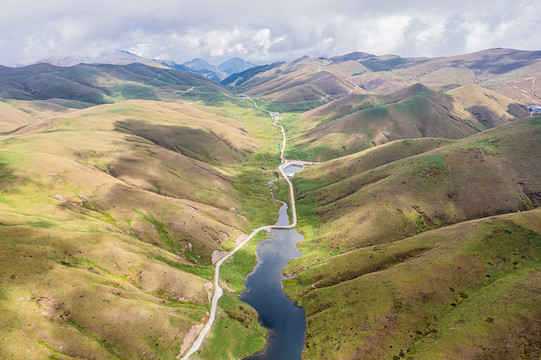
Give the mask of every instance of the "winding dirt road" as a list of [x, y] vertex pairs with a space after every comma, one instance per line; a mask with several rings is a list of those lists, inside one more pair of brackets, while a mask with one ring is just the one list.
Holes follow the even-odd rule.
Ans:
[[260, 227], [252, 231], [252, 233], [234, 249], [216, 263], [214, 279], [214, 287], [215, 291], [212, 300], [210, 315], [208, 320], [201, 332], [186, 354], [181, 358], [181, 354], [176, 358], [183, 360], [187, 360], [200, 348], [203, 341], [210, 329], [216, 317], [217, 305], [219, 299], [223, 294], [223, 290], [219, 284], [220, 266], [240, 249], [258, 233], [263, 230], [269, 231], [273, 229], [291, 229], [295, 227], [297, 223], [297, 218], [293, 185], [283, 169], [295, 161], [285, 159], [284, 154], [286, 146], [286, 141], [285, 129], [278, 122], [280, 118], [278, 113], [271, 112], [267, 110], [259, 108], [254, 100], [245, 95], [241, 95], [241, 97], [249, 100], [254, 104], [255, 108], [268, 113], [274, 120], [273, 125], [280, 128], [282, 133], [283, 138], [280, 157], [283, 163], [278, 167], [282, 175], [288, 184], [290, 189], [291, 206], [293, 221], [290, 225], [278, 226], [280, 225], [271, 225]]

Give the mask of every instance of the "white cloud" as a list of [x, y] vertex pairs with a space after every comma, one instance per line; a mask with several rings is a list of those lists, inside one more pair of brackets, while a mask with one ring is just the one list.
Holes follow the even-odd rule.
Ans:
[[151, 4], [138, 0], [97, 0], [85, 3], [68, 0], [49, 0], [37, 7], [35, 0], [5, 0], [0, 15], [0, 64], [12, 65], [39, 60], [46, 57], [76, 55], [91, 51], [119, 48], [129, 50], [146, 57], [161, 57], [180, 62], [196, 57], [219, 61], [232, 56], [240, 56], [255, 62], [267, 62], [294, 58], [307, 54], [313, 56], [330, 56], [356, 51], [376, 53], [393, 53], [404, 56], [440, 56], [475, 51], [491, 47], [512, 47], [526, 49], [541, 49], [541, 22], [539, 18], [541, 3], [527, 0], [459, 0], [444, 2], [428, 0], [413, 0], [402, 2], [387, 0], [374, 1], [326, 0], [276, 0], [269, 2], [238, 0], [221, 1], [155, 0]]
[[414, 36], [414, 42], [413, 44], [416, 51], [426, 56], [433, 56], [433, 44], [441, 41], [445, 42], [444, 36], [445, 30], [445, 25], [442, 19], [435, 18], [431, 18], [426, 21], [423, 25], [422, 29]]
[[404, 40], [404, 32], [410, 21], [410, 17], [406, 15], [389, 15], [367, 20], [366, 22], [363, 22], [362, 26], [359, 30], [362, 35], [357, 44], [357, 47], [361, 49], [365, 48], [368, 52], [380, 54], [392, 53]]

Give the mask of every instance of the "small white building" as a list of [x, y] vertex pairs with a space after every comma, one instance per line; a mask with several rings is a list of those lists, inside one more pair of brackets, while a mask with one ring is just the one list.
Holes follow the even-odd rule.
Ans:
[[541, 114], [541, 106], [537, 105], [530, 105], [528, 108], [528, 109], [532, 115], [537, 115]]

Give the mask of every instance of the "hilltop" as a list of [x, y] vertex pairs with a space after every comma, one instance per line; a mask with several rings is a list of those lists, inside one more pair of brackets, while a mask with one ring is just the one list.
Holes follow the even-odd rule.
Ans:
[[149, 66], [158, 67], [172, 68], [176, 70], [198, 74], [218, 83], [230, 75], [244, 71], [258, 65], [246, 61], [238, 57], [232, 58], [221, 63], [217, 66], [213, 65], [206, 61], [198, 58], [179, 64], [172, 60], [164, 59], [149, 59], [135, 54], [128, 51], [116, 49], [112, 51], [106, 51], [88, 56], [74, 56], [62, 58], [47, 58], [40, 61], [39, 64], [48, 64], [60, 67], [70, 67], [81, 64], [95, 64], [126, 65], [136, 63], [144, 64]]
[[298, 156], [303, 159], [322, 160], [350, 154], [367, 148], [383, 144], [397, 139], [431, 137], [454, 139], [461, 138], [478, 132], [486, 128], [476, 117], [466, 111], [450, 96], [435, 91], [421, 84], [416, 84], [387, 95], [381, 96], [351, 95], [302, 114], [293, 124], [303, 129], [309, 129], [293, 139], [294, 145], [287, 153], [291, 156]]
[[[358, 52], [327, 58], [312, 58], [307, 56], [288, 62], [265, 68], [261, 67], [256, 71], [239, 74], [234, 78], [224, 80], [223, 84], [268, 101], [287, 104], [312, 101], [311, 108], [316, 107], [351, 92], [359, 94], [367, 93], [387, 94], [417, 83], [421, 83], [433, 89], [447, 91], [454, 87], [471, 83], [494, 90], [522, 104], [529, 102], [535, 103], [541, 101], [535, 90], [535, 82], [541, 69], [541, 52], [509, 49], [490, 49], [475, 53], [450, 57], [430, 58], [405, 58], [393, 55], [375, 55]], [[239, 76], [243, 77], [241, 82], [234, 82]]]

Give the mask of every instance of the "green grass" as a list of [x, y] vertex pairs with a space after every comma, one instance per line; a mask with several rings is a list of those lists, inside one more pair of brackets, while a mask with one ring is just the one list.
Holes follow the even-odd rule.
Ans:
[[76, 322], [73, 318], [69, 317], [65, 319], [65, 323], [70, 326], [72, 327], [93, 341], [98, 344], [110, 353], [115, 359], [120, 359], [110, 344], [109, 345], [105, 339], [101, 339], [90, 333], [84, 328]]
[[278, 113], [286, 112], [290, 113], [291, 112], [302, 112], [310, 110], [319, 107], [327, 102], [324, 100], [317, 100], [313, 101], [309, 101], [296, 103], [286, 103], [266, 102], [258, 101], [258, 106], [273, 112], [280, 112]]
[[49, 359], [56, 359], [55, 355], [59, 354], [62, 355], [70, 357], [70, 354], [67, 353], [61, 350], [56, 348], [50, 344], [45, 341], [41, 339], [37, 341], [38, 344], [43, 346], [53, 353], [54, 354], [50, 356]]
[[196, 275], [205, 279], [212, 279], [214, 274], [213, 268], [209, 266], [204, 267], [202, 266], [189, 266], [181, 264], [173, 260], [168, 259], [163, 256], [156, 256], [155, 259], [159, 261], [163, 262], [173, 267], [186, 272]]
[[426, 175], [424, 176], [431, 175], [426, 173], [434, 171], [447, 171], [447, 167], [446, 165], [444, 156], [441, 154], [432, 154], [424, 156], [415, 164], [414, 171], [421, 176]]
[[224, 359], [243, 358], [260, 350], [264, 347], [267, 330], [260, 325], [257, 320], [257, 312], [250, 306], [237, 299], [244, 290], [244, 281], [246, 277], [253, 269], [256, 263], [255, 247], [257, 243], [265, 238], [266, 232], [260, 232], [231, 258], [221, 266], [221, 282], [226, 284], [224, 295], [219, 301], [219, 311], [211, 333], [200, 351], [201, 358]]
[[235, 253], [232, 258], [224, 263], [221, 268], [221, 280], [226, 283], [228, 288], [232, 289], [234, 294], [238, 297], [244, 290], [244, 280], [248, 274], [252, 271], [256, 264], [257, 259], [255, 253], [255, 248], [257, 243], [265, 238], [266, 232], [263, 231], [259, 233], [242, 248]]
[[30, 226], [40, 228], [45, 228], [47, 229], [52, 228], [59, 225], [52, 222], [43, 220], [39, 220], [41, 221], [29, 222], [28, 225]]
[[136, 84], [120, 84], [112, 87], [112, 91], [115, 96], [121, 99], [137, 99], [158, 100], [156, 93], [152, 87], [144, 86]]
[[[101, 106], [45, 121], [39, 127], [30, 127], [25, 134], [15, 134], [0, 140], [0, 160], [2, 232], [1, 236], [3, 269], [8, 275], [0, 277], [2, 319], [0, 325], [11, 333], [0, 341], [0, 357], [46, 358], [52, 351], [43, 345], [31, 355], [31, 339], [40, 339], [74, 357], [112, 357], [105, 348], [92, 338], [102, 340], [121, 358], [136, 358], [143, 351], [150, 357], [174, 358], [178, 353], [184, 337], [191, 326], [201, 323], [209, 309], [207, 284], [215, 272], [209, 261], [214, 250], [230, 250], [239, 232], [276, 222], [277, 203], [271, 199], [266, 182], [273, 178], [278, 156], [276, 145], [281, 135], [268, 115], [250, 108], [239, 107], [227, 101], [221, 102], [223, 108], [210, 108], [197, 104], [134, 102]], [[210, 164], [198, 161], [141, 137], [116, 131], [115, 124], [126, 119], [135, 119], [146, 123], [151, 133], [156, 125], [167, 128], [188, 126], [217, 133], [205, 139], [217, 139], [230, 150], [232, 142], [238, 145], [233, 151], [238, 161]], [[241, 303], [231, 307], [236, 295], [230, 294], [224, 318], [230, 328], [235, 328], [252, 340], [245, 353], [261, 349], [266, 331], [257, 323], [257, 314]], [[255, 258], [253, 253], [245, 256], [228, 274], [239, 289]], [[25, 307], [17, 306], [16, 298], [33, 299], [43, 297], [52, 300], [25, 300]], [[61, 317], [68, 313], [72, 326], [68, 327]], [[34, 325], [23, 328], [15, 326], [22, 321]]]
[[265, 153], [267, 161], [265, 168], [270, 170], [262, 174], [262, 168], [253, 166], [242, 167], [232, 183], [233, 187], [239, 192], [243, 211], [244, 214], [249, 215], [244, 230], [247, 232], [254, 228], [265, 225], [272, 224], [276, 221], [276, 215], [278, 208], [277, 203], [273, 201], [268, 190], [267, 182], [273, 179], [271, 171], [274, 170], [274, 164], [276, 157]]
[[[460, 139], [486, 129], [474, 116], [463, 111], [456, 110], [456, 105], [449, 96], [435, 91], [418, 84], [391, 94], [378, 96], [374, 95], [367, 100], [355, 100], [348, 96], [289, 121], [288, 125], [296, 129], [297, 136], [292, 137], [288, 154], [297, 155], [307, 160], [321, 161], [336, 158], [400, 139], [408, 139], [424, 137], [436, 137], [452, 139]], [[335, 118], [336, 112], [340, 115]]]
[[388, 111], [387, 107], [383, 106], [378, 106], [364, 110], [364, 114], [365, 113], [367, 117], [384, 117], [388, 115]]
[[264, 347], [267, 330], [261, 327], [257, 321], [257, 313], [247, 305], [239, 301], [236, 297], [226, 294], [220, 299], [219, 303], [220, 313], [216, 320], [211, 333], [201, 349], [196, 354], [202, 359], [235, 359], [244, 358], [260, 350]]
[[[526, 188], [538, 188], [540, 183], [534, 180], [541, 168], [532, 157], [537, 153], [539, 133], [530, 118], [489, 132], [454, 142], [426, 139], [400, 141], [305, 169], [293, 179], [297, 189], [298, 230], [306, 236], [300, 244], [303, 255], [291, 261], [284, 272], [296, 276], [285, 281], [284, 290], [306, 310], [308, 330], [304, 357], [312, 359], [377, 358], [407, 358], [424, 359], [443, 358], [451, 354], [462, 354], [463, 358], [476, 358], [473, 354], [486, 354], [484, 358], [518, 358], [522, 347], [531, 358], [538, 356], [535, 325], [541, 314], [535, 306], [539, 287], [537, 282], [541, 258], [539, 212], [516, 213], [517, 209], [533, 209], [528, 201], [517, 200], [513, 184], [521, 180]], [[493, 216], [510, 212], [514, 214], [498, 218]], [[501, 343], [509, 344], [507, 351], [502, 350]], [[484, 220], [464, 222], [475, 218]]]
[[[541, 259], [541, 235], [507, 220], [493, 220], [469, 225], [437, 230], [412, 238], [382, 246], [366, 248], [324, 261], [303, 271], [293, 279], [287, 280], [285, 288], [289, 296], [297, 298], [307, 313], [308, 327], [306, 357], [324, 359], [350, 358], [360, 351], [366, 356], [387, 357], [400, 356], [420, 358], [439, 358], [455, 351], [456, 347], [481, 346], [488, 347], [496, 329], [522, 322], [526, 325], [531, 318], [541, 314], [535, 304], [535, 285], [529, 279], [536, 276]], [[371, 347], [371, 339], [376, 339], [385, 346]], [[521, 284], [527, 281], [533, 288], [524, 288]], [[494, 325], [486, 321], [487, 317], [495, 319]]]
[[143, 219], [153, 225], [154, 229], [155, 229], [159, 236], [160, 240], [168, 250], [174, 254], [178, 254], [180, 250], [180, 245], [174, 241], [170, 238], [165, 226], [163, 223], [155, 219], [152, 215], [146, 214], [139, 214]]

